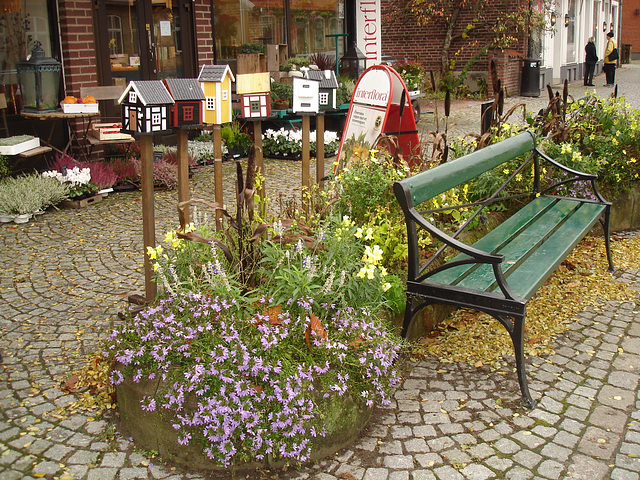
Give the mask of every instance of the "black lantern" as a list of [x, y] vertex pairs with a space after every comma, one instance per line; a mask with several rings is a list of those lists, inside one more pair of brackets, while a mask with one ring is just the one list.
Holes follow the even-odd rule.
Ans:
[[603, 32], [606, 32], [607, 30], [607, 26], [608, 26], [606, 21], [604, 21], [603, 24]]
[[340, 66], [339, 70], [341, 74], [354, 79], [357, 80], [364, 71], [366, 67], [366, 57], [358, 48], [355, 42], [353, 42], [350, 48], [345, 53], [340, 62]]
[[557, 20], [556, 13], [554, 12], [552, 12], [550, 18], [550, 23], [552, 27], [555, 26]]
[[565, 27], [568, 27], [570, 23], [570, 17], [567, 13], [566, 15], [565, 13], [564, 22]]
[[22, 97], [23, 112], [41, 112], [57, 110], [59, 107], [59, 91], [61, 75], [61, 63], [54, 59], [46, 56], [39, 41], [36, 41], [29, 60], [22, 60], [16, 63], [19, 86]]
[[610, 31], [613, 31], [614, 29], [614, 25], [613, 21], [610, 25]]

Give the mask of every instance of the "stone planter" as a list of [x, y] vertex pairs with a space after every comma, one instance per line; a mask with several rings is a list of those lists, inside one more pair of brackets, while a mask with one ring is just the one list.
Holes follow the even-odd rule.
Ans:
[[612, 232], [634, 229], [640, 228], [640, 186], [636, 186], [628, 192], [617, 194], [611, 203], [613, 203], [610, 224]]
[[[123, 427], [134, 440], [137, 446], [147, 450], [156, 451], [163, 457], [181, 465], [200, 470], [227, 470], [215, 464], [202, 452], [202, 445], [195, 441], [183, 446], [178, 443], [178, 436], [172, 425], [171, 419], [157, 412], [146, 412], [141, 409], [140, 402], [145, 396], [152, 396], [163, 386], [160, 381], [142, 381], [136, 384], [129, 378], [116, 387], [119, 411]], [[311, 461], [315, 461], [333, 454], [351, 444], [368, 422], [372, 412], [371, 408], [359, 408], [350, 398], [337, 396], [319, 400], [320, 409], [326, 416], [324, 423], [327, 433], [325, 437], [316, 437], [313, 441]], [[283, 459], [281, 460], [235, 464], [232, 468], [241, 469], [252, 469], [268, 467], [280, 468], [292, 460]], [[186, 408], [195, 408], [195, 402], [186, 399]]]

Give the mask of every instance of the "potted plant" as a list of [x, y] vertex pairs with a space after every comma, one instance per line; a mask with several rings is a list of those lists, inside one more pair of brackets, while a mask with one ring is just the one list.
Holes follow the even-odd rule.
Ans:
[[3, 222], [12, 220], [17, 223], [26, 223], [34, 214], [41, 213], [48, 207], [56, 204], [68, 198], [69, 190], [68, 186], [61, 184], [54, 179], [43, 177], [37, 173], [11, 178], [7, 178], [0, 182], [0, 215]]
[[[303, 462], [333, 453], [353, 440], [369, 418], [374, 403], [389, 403], [391, 390], [399, 378], [394, 366], [403, 344], [387, 325], [383, 311], [393, 304], [392, 285], [402, 285], [381, 266], [381, 249], [347, 217], [328, 215], [313, 227], [283, 218], [268, 224], [253, 222], [252, 193], [255, 186], [252, 173], [245, 178], [239, 178], [238, 212], [221, 232], [212, 223], [182, 224], [180, 229], [166, 234], [163, 244], [147, 250], [161, 287], [158, 302], [130, 317], [108, 337], [104, 351], [117, 365], [110, 378], [118, 387], [118, 403], [123, 421], [141, 448], [152, 449], [195, 468], [221, 468], [288, 464], [292, 461]], [[230, 219], [229, 213], [217, 204], [193, 199], [178, 206], [181, 210], [190, 204], [208, 206]], [[254, 155], [250, 151], [248, 171], [253, 172]]]
[[289, 109], [293, 96], [293, 89], [292, 85], [287, 84], [279, 82], [272, 82], [270, 95], [272, 106], [272, 110], [285, 110]]

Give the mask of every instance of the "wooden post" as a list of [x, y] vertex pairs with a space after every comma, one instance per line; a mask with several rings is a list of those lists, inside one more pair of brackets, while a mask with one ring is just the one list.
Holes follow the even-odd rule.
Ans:
[[157, 285], [153, 280], [153, 268], [149, 257], [147, 254], [147, 247], [156, 247], [155, 232], [154, 190], [153, 141], [153, 135], [140, 135], [142, 178], [141, 184], [142, 194], [143, 239], [144, 251], [145, 291], [145, 297], [147, 302], [151, 302], [155, 299], [157, 292]]
[[323, 179], [325, 175], [324, 172], [325, 156], [324, 133], [325, 133], [324, 120], [325, 120], [324, 113], [319, 113], [316, 119], [316, 181], [319, 188], [321, 191], [323, 188]]
[[[212, 131], [213, 135], [214, 157], [214, 180], [215, 200], [220, 206], [224, 206], [223, 193], [222, 170], [222, 146], [221, 125], [215, 124]], [[222, 228], [222, 214], [217, 211], [216, 214], [216, 229], [219, 230]]]
[[304, 210], [308, 215], [309, 211], [309, 202], [307, 196], [310, 190], [310, 115], [304, 113], [302, 116], [302, 202]]
[[262, 138], [262, 130], [261, 119], [256, 119], [253, 121], [254, 127], [254, 135], [255, 155], [256, 167], [261, 176], [261, 185], [258, 194], [260, 197], [260, 211], [263, 216], [266, 214], [266, 204], [265, 200], [266, 182], [264, 171], [263, 143]]
[[310, 116], [307, 114], [302, 114], [302, 187], [308, 189], [310, 185]]
[[[182, 202], [190, 200], [189, 185], [189, 176], [188, 153], [188, 139], [187, 130], [183, 129], [177, 129], [177, 136], [178, 168], [178, 201]], [[189, 215], [189, 207], [184, 208], [185, 220], [187, 224], [190, 222]]]

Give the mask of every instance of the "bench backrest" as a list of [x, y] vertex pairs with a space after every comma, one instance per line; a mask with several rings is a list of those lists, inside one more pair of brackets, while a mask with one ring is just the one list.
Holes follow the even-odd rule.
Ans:
[[452, 188], [469, 181], [483, 173], [535, 149], [535, 139], [532, 133], [527, 131], [478, 150], [459, 158], [435, 167], [399, 181], [394, 188], [399, 201], [404, 204], [399, 195], [398, 186], [401, 187], [408, 208], [414, 207]]

